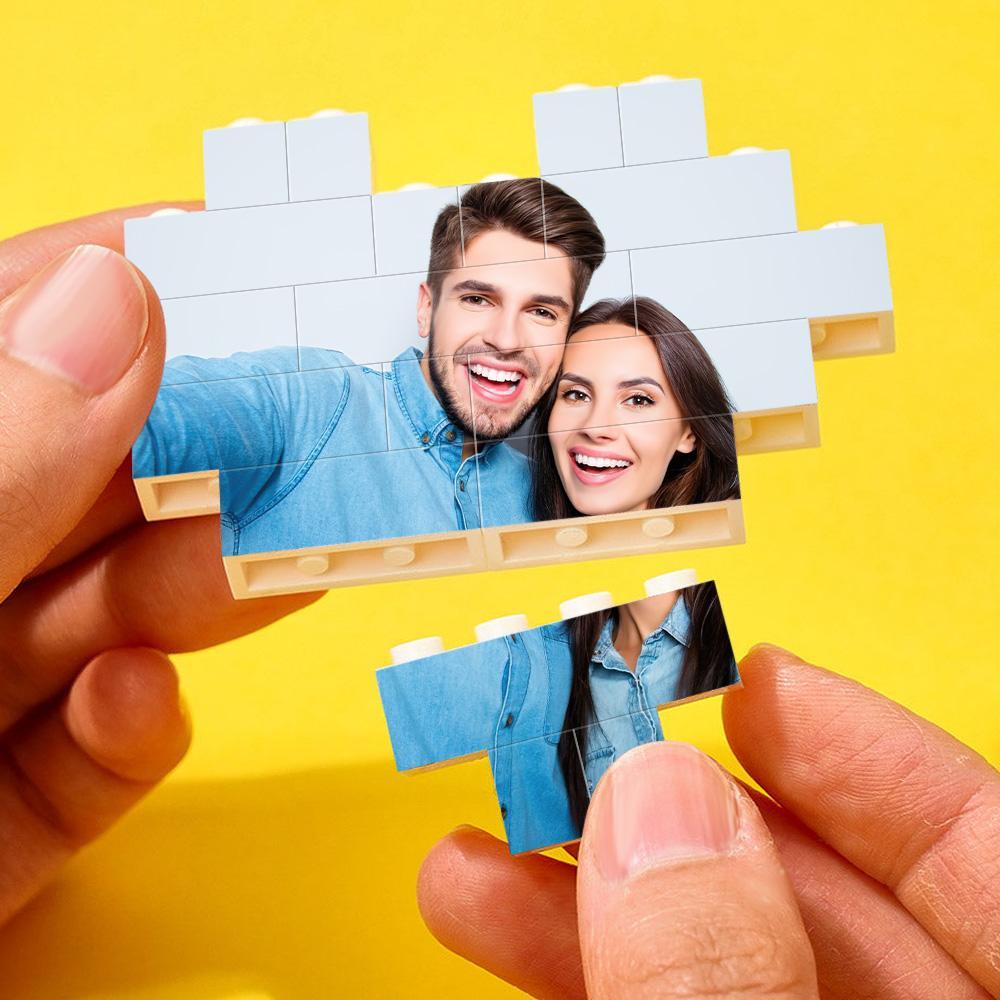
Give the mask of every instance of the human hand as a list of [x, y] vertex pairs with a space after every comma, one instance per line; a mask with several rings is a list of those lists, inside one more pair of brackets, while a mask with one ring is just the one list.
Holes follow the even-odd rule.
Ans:
[[591, 802], [579, 850], [579, 868], [546, 856], [511, 857], [504, 843], [479, 830], [461, 827], [436, 845], [421, 868], [417, 897], [427, 925], [445, 946], [537, 997], [740, 997], [908, 1000], [968, 1000], [1000, 995], [1000, 776], [981, 757], [932, 724], [852, 680], [806, 664], [778, 647], [758, 646], [740, 664], [744, 688], [724, 695], [723, 714], [728, 740], [745, 769], [772, 797], [748, 791], [708, 758], [684, 744], [654, 743], [629, 751], [602, 779]]
[[190, 732], [173, 667], [162, 652], [198, 649], [253, 630], [316, 599], [318, 594], [236, 602], [224, 576], [217, 516], [145, 524], [131, 479], [130, 449], [156, 398], [164, 358], [164, 326], [159, 302], [148, 282], [121, 257], [123, 219], [162, 207], [150, 205], [110, 212], [30, 232], [0, 243], [0, 831], [0, 923], [9, 918], [77, 848], [104, 830], [175, 765], [188, 747]]

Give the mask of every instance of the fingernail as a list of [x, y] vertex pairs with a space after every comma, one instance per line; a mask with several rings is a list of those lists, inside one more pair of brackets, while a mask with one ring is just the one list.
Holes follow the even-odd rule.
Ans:
[[739, 830], [739, 812], [734, 785], [710, 759], [688, 744], [673, 742], [655, 742], [630, 751], [609, 772], [599, 786], [590, 810], [598, 807], [596, 859], [605, 881], [622, 882], [650, 867], [668, 862], [724, 853], [734, 846]]
[[104, 247], [83, 245], [49, 263], [0, 307], [0, 344], [9, 354], [41, 370], [74, 383], [89, 394], [103, 393], [120, 379], [136, 357], [144, 339], [148, 322], [146, 293], [136, 272], [120, 255]]

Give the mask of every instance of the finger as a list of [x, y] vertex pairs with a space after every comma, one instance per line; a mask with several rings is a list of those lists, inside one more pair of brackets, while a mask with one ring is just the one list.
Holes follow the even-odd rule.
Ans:
[[127, 455], [153, 404], [161, 377], [164, 349], [163, 316], [151, 286], [119, 255], [102, 247], [83, 245], [56, 258], [0, 304], [0, 542], [0, 601], [52, 550], [90, 508]]
[[1000, 777], [981, 757], [935, 726], [862, 685], [811, 665], [776, 647], [756, 647], [739, 665], [745, 688], [725, 695], [723, 712], [727, 735], [737, 757], [757, 782], [844, 857], [890, 889], [915, 918], [987, 991], [1000, 994]]
[[61, 703], [46, 708], [8, 736], [0, 763], [0, 813], [3, 817], [3, 849], [0, 853], [0, 921], [5, 921], [45, 884], [73, 852], [109, 827], [178, 763], [190, 742], [190, 727], [179, 694], [176, 674], [167, 658], [154, 650], [134, 649], [107, 651], [88, 665]]
[[539, 854], [513, 858], [506, 843], [472, 827], [461, 827], [434, 846], [421, 867], [417, 888], [418, 905], [429, 930], [444, 946], [531, 995], [542, 998], [585, 997], [575, 915], [576, 867]]
[[588, 997], [643, 997], [731, 996], [793, 999], [818, 997], [815, 962], [791, 887], [762, 817], [747, 794], [715, 763], [687, 744], [659, 742], [636, 747], [618, 760], [600, 780], [589, 808], [581, 843], [578, 874], [578, 914], [581, 949]]
[[750, 791], [777, 845], [783, 867], [788, 874], [816, 958], [817, 972], [822, 1000], [859, 1000], [864, 997], [888, 1000], [989, 1000], [989, 995], [955, 963], [949, 954], [920, 926], [885, 887], [862, 872], [817, 839], [788, 813], [759, 792]]
[[[437, 844], [424, 863], [418, 882], [418, 903], [429, 929], [447, 948], [535, 996], [583, 995], [583, 983], [578, 946], [574, 866], [544, 859], [536, 872], [536, 857], [512, 857], [505, 843], [479, 831], [464, 826]], [[784, 810], [758, 792], [750, 791], [767, 824], [792, 885], [815, 956], [822, 1000], [940, 1000], [988, 1000], [988, 995], [960, 968], [881, 884], [874, 881], [819, 841]], [[524, 979], [524, 955], [532, 973]]]
[[131, 460], [127, 457], [121, 464], [90, 508], [70, 531], [28, 575], [27, 579], [34, 578], [71, 560], [104, 539], [133, 525], [142, 524], [144, 520], [132, 477]]
[[129, 529], [64, 566], [23, 584], [0, 608], [0, 732], [34, 706], [58, 694], [87, 661], [105, 648], [117, 646], [148, 646], [176, 653], [210, 646], [257, 629], [319, 599], [321, 592], [235, 601], [223, 569], [218, 515], [173, 521], [153, 522]]
[[162, 208], [178, 208], [189, 211], [203, 208], [203, 202], [188, 201], [184, 202], [160, 202], [116, 209], [43, 227], [0, 241], [0, 300], [6, 297], [59, 255], [81, 244], [91, 244], [105, 247], [120, 253], [124, 252], [123, 224], [126, 219], [146, 216]]

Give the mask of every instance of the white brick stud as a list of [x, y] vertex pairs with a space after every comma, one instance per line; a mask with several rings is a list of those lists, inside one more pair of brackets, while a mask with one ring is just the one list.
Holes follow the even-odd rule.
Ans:
[[647, 596], [651, 597], [676, 591], [687, 587], [694, 586], [697, 582], [697, 572], [693, 569], [682, 569], [648, 579], [644, 583], [644, 589]]
[[445, 647], [442, 637], [432, 636], [416, 639], [390, 648], [390, 656], [393, 665], [397, 665], [437, 654], [444, 651]]
[[475, 626], [476, 642], [482, 642], [514, 634], [525, 630], [529, 628], [527, 616], [523, 614], [513, 614], [486, 621]]

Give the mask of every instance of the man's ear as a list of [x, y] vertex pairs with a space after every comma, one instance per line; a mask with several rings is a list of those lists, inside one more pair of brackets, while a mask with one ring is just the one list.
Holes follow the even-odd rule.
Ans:
[[425, 338], [429, 337], [433, 308], [433, 295], [427, 281], [421, 283], [418, 289], [417, 306], [417, 312], [418, 332], [420, 337]]
[[696, 436], [691, 428], [689, 423], [685, 429], [677, 446], [676, 451], [684, 453], [689, 453], [693, 452], [697, 442]]

